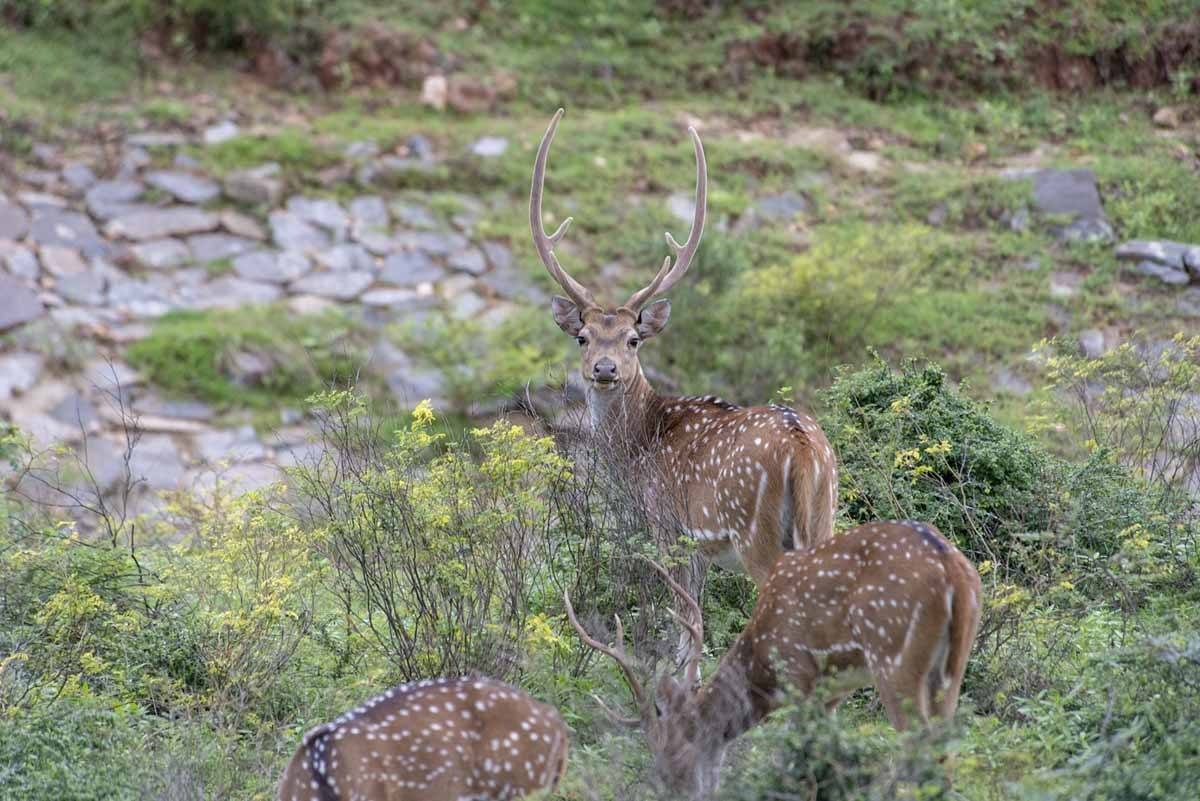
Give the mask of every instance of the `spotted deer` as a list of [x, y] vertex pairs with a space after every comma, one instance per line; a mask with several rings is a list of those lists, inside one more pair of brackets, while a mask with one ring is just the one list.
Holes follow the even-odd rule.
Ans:
[[704, 577], [703, 566], [712, 561], [746, 572], [760, 588], [767, 580], [773, 565], [785, 549], [806, 547], [831, 536], [837, 492], [837, 464], [826, 437], [813, 418], [780, 405], [741, 407], [714, 397], [670, 397], [657, 394], [646, 379], [638, 357], [643, 344], [665, 330], [671, 307], [669, 299], [651, 300], [668, 291], [688, 272], [699, 245], [706, 215], [707, 171], [702, 142], [694, 128], [689, 129], [696, 154], [695, 214], [686, 242], [680, 245], [669, 232], [665, 239], [674, 256], [668, 255], [652, 281], [619, 306], [603, 306], [559, 264], [554, 249], [573, 221], [568, 216], [551, 235], [544, 230], [542, 204], [548, 152], [564, 110], [557, 110], [537, 151], [531, 187], [530, 224], [534, 245], [547, 270], [567, 295], [552, 298], [552, 314], [560, 329], [577, 340], [581, 350], [581, 371], [593, 430], [620, 454], [650, 469], [639, 472], [655, 477], [645, 495], [654, 516], [696, 539], [702, 569], [689, 571], [688, 588], [697, 593]]
[[496, 801], [520, 798], [542, 788], [554, 788], [565, 770], [568, 743], [567, 730], [557, 711], [515, 688], [487, 678], [467, 677], [421, 681], [395, 687], [361, 706], [305, 733], [279, 784], [278, 801]]
[[[676, 614], [693, 642], [682, 681], [663, 674], [652, 693], [641, 682], [621, 643], [623, 631], [617, 618], [617, 644], [608, 647], [591, 637], [578, 621], [568, 596], [565, 600], [569, 620], [585, 644], [611, 657], [621, 669], [637, 704], [639, 715], [619, 722], [643, 727], [654, 758], [656, 777], [674, 797], [704, 799], [715, 790], [724, 753], [730, 742], [760, 722], [782, 703], [786, 686], [808, 696], [820, 682], [829, 692], [830, 712], [855, 689], [874, 685], [892, 724], [899, 730], [907, 729], [912, 713], [925, 725], [933, 714], [947, 719], [955, 713], [966, 664], [979, 626], [981, 581], [971, 562], [930, 524], [894, 520], [859, 526], [805, 550], [784, 554], [764, 586], [748, 624], [704, 685], [699, 682], [703, 628]], [[660, 566], [653, 565], [670, 587], [698, 618], [697, 601]]]

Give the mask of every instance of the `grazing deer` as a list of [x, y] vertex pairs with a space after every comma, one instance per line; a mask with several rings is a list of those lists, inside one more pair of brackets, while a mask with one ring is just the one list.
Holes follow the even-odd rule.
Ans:
[[422, 681], [398, 686], [304, 735], [281, 780], [278, 801], [457, 801], [464, 799], [507, 801], [556, 785], [566, 768], [567, 730], [557, 711], [513, 687], [487, 678], [466, 677]]
[[[567, 217], [552, 235], [543, 229], [542, 199], [549, 148], [564, 110], [559, 109], [550, 123], [537, 152], [531, 187], [530, 222], [534, 244], [547, 270], [568, 296], [552, 298], [552, 314], [560, 329], [577, 340], [581, 350], [581, 369], [593, 430], [614, 445], [617, 452], [650, 469], [642, 472], [655, 478], [645, 492], [651, 514], [694, 537], [703, 560], [746, 572], [761, 589], [784, 549], [807, 547], [831, 535], [837, 492], [837, 463], [826, 438], [814, 418], [777, 405], [742, 408], [714, 397], [668, 397], [655, 394], [638, 362], [641, 344], [662, 332], [670, 314], [670, 301], [651, 299], [671, 289], [689, 269], [701, 238], [706, 210], [707, 172], [702, 144], [695, 129], [690, 129], [697, 164], [694, 220], [687, 241], [681, 246], [668, 232], [665, 238], [676, 259], [666, 258], [654, 279], [618, 307], [601, 307], [590, 292], [564, 270], [553, 251], [573, 220]], [[705, 572], [699, 568], [688, 575], [689, 590], [697, 594]]]
[[[723, 657], [709, 682], [699, 685], [703, 628], [675, 614], [693, 641], [683, 682], [665, 674], [650, 697], [625, 654], [619, 617], [616, 644], [610, 648], [591, 638], [576, 619], [569, 597], [564, 597], [570, 622], [587, 645], [610, 656], [620, 667], [639, 707], [639, 717], [619, 721], [644, 727], [654, 758], [656, 776], [674, 795], [703, 800], [715, 789], [726, 746], [782, 704], [784, 687], [791, 686], [808, 696], [820, 680], [832, 691], [830, 710], [857, 688], [875, 685], [891, 723], [900, 731], [908, 727], [910, 710], [928, 724], [931, 712], [946, 719], [954, 715], [969, 653], [978, 630], [981, 582], [973, 565], [931, 525], [909, 521], [864, 524], [804, 551], [784, 554], [763, 588], [748, 625]], [[653, 566], [698, 619], [698, 603], [661, 566]]]

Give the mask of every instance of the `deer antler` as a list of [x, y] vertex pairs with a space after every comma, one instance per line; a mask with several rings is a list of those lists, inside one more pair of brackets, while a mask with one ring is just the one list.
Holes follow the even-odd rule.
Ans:
[[[613, 647], [607, 646], [592, 638], [577, 620], [568, 592], [564, 590], [564, 600], [569, 621], [585, 644], [613, 659], [621, 669], [640, 711], [646, 708], [646, 696], [641, 684], [625, 653], [623, 628], [619, 615], [614, 615], [616, 626], [615, 643]], [[623, 718], [616, 715], [605, 707], [606, 712], [615, 720], [626, 725], [633, 725], [638, 720]]]
[[562, 239], [574, 218], [567, 217], [553, 234], [547, 235], [543, 227], [542, 212], [542, 202], [546, 165], [549, 150], [557, 125], [565, 111], [561, 107], [553, 117], [541, 141], [536, 158], [532, 181], [530, 201], [530, 224], [533, 241], [541, 259], [551, 275], [576, 305], [581, 313], [586, 309], [599, 307], [591, 293], [562, 268], [553, 251], [553, 247]]
[[695, 598], [673, 579], [667, 570], [653, 559], [645, 559], [690, 609], [694, 615], [694, 623], [687, 620], [673, 609], [667, 609], [677, 623], [689, 632], [693, 640], [693, 644], [685, 671], [685, 679], [692, 686], [700, 683], [700, 664], [704, 642], [702, 610]]
[[634, 293], [626, 303], [625, 307], [636, 313], [654, 296], [666, 292], [678, 282], [688, 270], [701, 238], [706, 214], [707, 178], [707, 169], [702, 143], [695, 128], [688, 128], [694, 143], [696, 161], [696, 185], [694, 217], [687, 241], [681, 246], [668, 231], [665, 236], [667, 243], [675, 255], [674, 266], [670, 256], [666, 257], [662, 266], [653, 280], [644, 288]]

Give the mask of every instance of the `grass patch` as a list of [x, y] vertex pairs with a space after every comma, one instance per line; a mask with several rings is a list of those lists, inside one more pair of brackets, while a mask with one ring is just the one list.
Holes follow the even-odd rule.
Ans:
[[342, 314], [333, 312], [299, 317], [282, 308], [267, 307], [251, 309], [172, 313], [158, 320], [150, 336], [132, 345], [127, 354], [130, 362], [145, 373], [149, 380], [170, 395], [197, 398], [224, 408], [270, 409], [286, 405], [300, 405], [310, 395], [327, 386], [344, 384], [352, 379], [363, 360], [361, 344], [352, 323]]

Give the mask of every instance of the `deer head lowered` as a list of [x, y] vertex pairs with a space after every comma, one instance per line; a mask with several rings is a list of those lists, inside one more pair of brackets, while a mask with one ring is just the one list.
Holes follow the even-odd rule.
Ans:
[[[675, 258], [668, 255], [652, 281], [619, 306], [602, 306], [587, 289], [564, 270], [553, 251], [573, 221], [567, 217], [551, 235], [543, 229], [542, 197], [549, 149], [563, 109], [554, 115], [538, 149], [531, 186], [530, 223], [535, 247], [549, 273], [567, 294], [552, 299], [552, 312], [557, 325], [580, 344], [582, 375], [594, 431], [618, 446], [618, 452], [649, 461], [658, 486], [647, 491], [657, 514], [696, 539], [701, 556], [744, 571], [761, 587], [785, 547], [806, 547], [831, 535], [837, 492], [837, 465], [827, 440], [814, 418], [782, 406], [740, 407], [711, 396], [675, 398], [657, 395], [647, 381], [638, 358], [642, 344], [663, 332], [670, 314], [670, 301], [653, 298], [670, 290], [688, 272], [701, 240], [706, 212], [707, 172], [703, 148], [696, 130], [690, 129], [696, 157], [695, 215], [688, 237], [681, 246], [669, 232], [665, 239]], [[702, 582], [703, 570], [689, 572], [689, 584]]]
[[421, 681], [396, 687], [335, 719], [307, 732], [280, 780], [278, 801], [458, 801], [463, 798], [502, 801], [519, 798], [540, 789], [555, 786], [565, 770], [568, 739], [566, 728], [557, 711], [520, 690], [487, 678], [466, 677]]
[[[620, 721], [644, 727], [659, 781], [676, 797], [704, 799], [715, 789], [726, 746], [781, 705], [786, 686], [809, 695], [820, 680], [831, 689], [830, 710], [857, 688], [874, 685], [895, 728], [907, 729], [912, 711], [925, 724], [932, 714], [947, 718], [954, 714], [965, 669], [980, 618], [980, 580], [974, 566], [931, 525], [906, 520], [862, 525], [804, 551], [784, 554], [762, 590], [749, 622], [706, 683], [699, 684], [703, 628], [678, 615], [693, 643], [682, 682], [665, 674], [650, 694], [624, 652], [619, 617], [616, 646], [608, 647], [591, 638], [577, 620], [569, 597], [565, 597], [569, 620], [584, 642], [618, 662], [639, 708], [639, 717]], [[654, 567], [699, 619], [697, 602], [656, 563]]]

